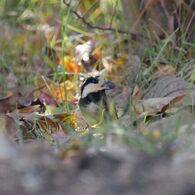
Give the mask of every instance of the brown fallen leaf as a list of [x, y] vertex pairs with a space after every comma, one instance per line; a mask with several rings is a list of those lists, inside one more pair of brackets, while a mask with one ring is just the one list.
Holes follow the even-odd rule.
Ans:
[[192, 88], [192, 85], [186, 81], [181, 77], [178, 77], [174, 75], [172, 76], [163, 76], [153, 81], [145, 92], [142, 98], [145, 99], [163, 97], [176, 96], [186, 92], [187, 91]]
[[170, 97], [166, 97], [152, 98], [144, 100], [140, 100], [136, 102], [133, 103], [133, 112], [140, 117], [154, 115], [160, 112], [165, 112], [168, 108], [169, 106], [174, 104], [180, 100], [185, 96], [185, 94], [181, 94], [179, 95]]
[[13, 99], [13, 92], [11, 91], [1, 91], [0, 94], [0, 113], [5, 113], [11, 111], [13, 108], [14, 110], [15, 104], [16, 102], [11, 100]]
[[21, 134], [20, 130], [21, 131], [19, 124], [19, 120], [18, 123], [16, 119], [15, 121], [14, 118], [5, 114], [0, 114], [0, 133], [2, 133], [7, 137], [8, 137], [9, 140], [14, 141], [22, 138]]
[[18, 112], [21, 113], [27, 113], [40, 112], [41, 108], [41, 105], [37, 104], [38, 105], [33, 105], [18, 109]]
[[11, 91], [1, 91], [0, 94], [0, 101], [10, 98], [13, 94]]
[[[27, 86], [16, 87], [9, 89], [6, 91], [1, 91], [0, 94], [0, 113], [6, 113], [11, 112], [17, 108], [24, 107], [37, 104], [36, 94], [35, 96], [36, 89], [32, 86], [29, 86], [25, 85]], [[37, 103], [40, 104], [40, 103], [41, 102]]]

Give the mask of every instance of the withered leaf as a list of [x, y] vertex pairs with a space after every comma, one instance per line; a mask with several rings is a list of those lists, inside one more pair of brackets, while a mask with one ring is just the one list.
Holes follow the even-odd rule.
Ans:
[[140, 100], [134, 103], [133, 107], [133, 111], [139, 116], [148, 115], [154, 115], [160, 112], [164, 112], [170, 105], [172, 105], [183, 98], [184, 97], [184, 93], [182, 96], [182, 94], [180, 95], [170, 97], [166, 97], [152, 98], [144, 100]]

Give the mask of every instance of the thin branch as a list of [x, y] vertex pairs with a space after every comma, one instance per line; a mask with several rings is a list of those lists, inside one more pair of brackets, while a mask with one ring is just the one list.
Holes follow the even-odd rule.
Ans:
[[[129, 34], [136, 37], [138, 36], [143, 38], [147, 38], [145, 36], [139, 33], [134, 33], [123, 30], [117, 29], [110, 27], [97, 26], [90, 23], [91, 22], [85, 21], [87, 20], [76, 11], [72, 9], [69, 10], [80, 20], [87, 26], [92, 29], [96, 29], [104, 31], [110, 31], [117, 32], [123, 34]], [[66, 0], [63, 0], [63, 2], [68, 8], [70, 5], [70, 3], [66, 2]]]

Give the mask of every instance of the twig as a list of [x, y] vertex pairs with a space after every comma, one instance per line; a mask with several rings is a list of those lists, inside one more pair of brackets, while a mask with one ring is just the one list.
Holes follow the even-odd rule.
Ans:
[[[85, 21], [87, 20], [76, 11], [72, 9], [70, 11], [79, 19], [87, 26], [92, 29], [96, 29], [104, 31], [110, 31], [117, 32], [123, 34], [129, 34], [136, 37], [137, 36], [144, 38], [146, 38], [145, 36], [139, 33], [128, 32], [128, 31], [117, 29], [110, 27], [97, 26], [90, 23], [91, 22]], [[70, 5], [70, 3], [66, 2], [66, 0], [63, 0], [63, 2], [68, 8]]]

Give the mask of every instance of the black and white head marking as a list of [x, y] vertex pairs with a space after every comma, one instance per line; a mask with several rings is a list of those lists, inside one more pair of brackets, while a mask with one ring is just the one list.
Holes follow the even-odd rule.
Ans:
[[114, 88], [115, 87], [114, 83], [108, 80], [103, 79], [102, 77], [97, 76], [95, 77], [90, 77], [86, 79], [83, 83], [81, 87], [81, 98], [85, 98], [88, 94], [95, 92], [109, 90]]
[[83, 83], [81, 87], [81, 97], [83, 97], [85, 93], [84, 92], [85, 87], [89, 86], [87, 85], [98, 84], [99, 82], [98, 78], [100, 77], [97, 76], [95, 77], [90, 77], [86, 79]]
[[85, 107], [89, 105], [90, 104], [94, 104], [98, 105], [102, 100], [105, 95], [105, 90], [101, 88], [101, 86], [100, 81], [98, 76], [94, 77], [90, 77], [86, 79], [83, 83], [81, 87], [81, 97], [79, 103], [80, 106], [84, 106]]
[[108, 80], [106, 80], [101, 77], [95, 76], [97, 77], [90, 77], [86, 79], [83, 83], [81, 87], [81, 96], [79, 100], [79, 104], [80, 110], [84, 117], [88, 122], [90, 124], [97, 124], [103, 120], [104, 116], [105, 118], [109, 116], [109, 102], [106, 94], [106, 90], [109, 90], [114, 88], [115, 87], [114, 83]]

